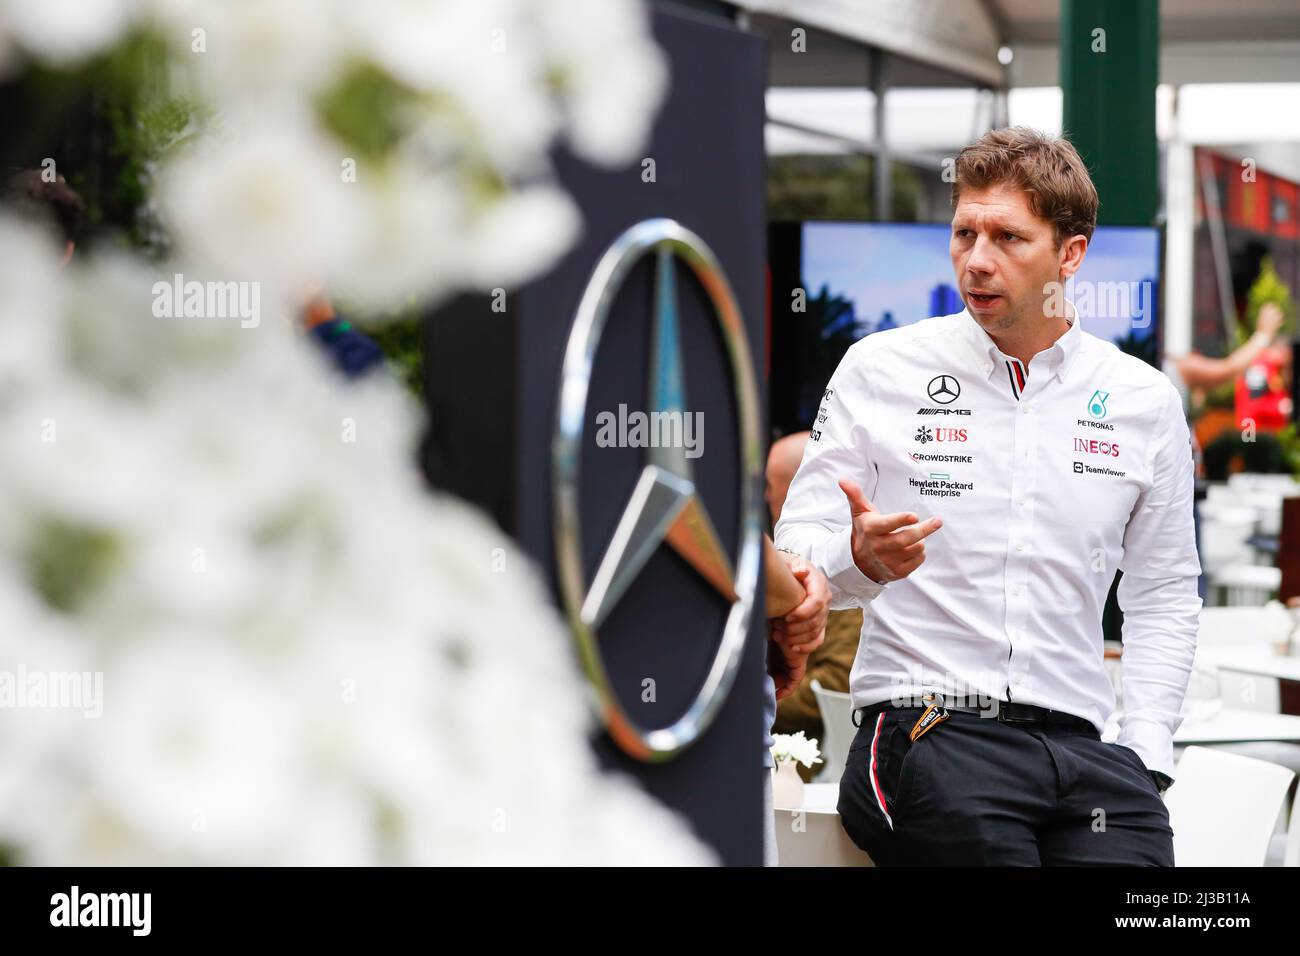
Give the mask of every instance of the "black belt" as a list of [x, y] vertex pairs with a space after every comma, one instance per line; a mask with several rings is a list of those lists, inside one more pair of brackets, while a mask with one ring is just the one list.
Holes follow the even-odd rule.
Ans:
[[[940, 698], [943, 707], [950, 712], [972, 713], [988, 719], [995, 719], [1003, 723], [1036, 724], [1067, 727], [1097, 736], [1097, 729], [1092, 722], [1068, 713], [1034, 705], [995, 700], [972, 701], [964, 699], [947, 700]], [[883, 711], [898, 709], [923, 709], [936, 701], [918, 698], [914, 702], [890, 700], [855, 709], [853, 718], [855, 726], [861, 726], [863, 719]]]

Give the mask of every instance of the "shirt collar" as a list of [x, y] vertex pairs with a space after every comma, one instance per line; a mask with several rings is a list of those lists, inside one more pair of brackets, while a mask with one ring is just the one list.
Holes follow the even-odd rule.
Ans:
[[[1082, 339], [1077, 309], [1066, 299], [1068, 328], [1050, 347], [1038, 355], [1046, 355], [1045, 366], [1048, 370], [1048, 374], [1063, 379], [1073, 359], [1078, 353]], [[986, 375], [990, 376], [1003, 367], [1003, 363], [1012, 358], [1001, 351], [995, 342], [966, 309], [962, 311], [961, 327], [981, 363]]]

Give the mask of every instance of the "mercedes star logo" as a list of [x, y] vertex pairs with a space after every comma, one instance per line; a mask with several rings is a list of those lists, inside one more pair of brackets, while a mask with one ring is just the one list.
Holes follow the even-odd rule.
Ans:
[[927, 393], [930, 399], [939, 404], [949, 404], [957, 399], [960, 394], [960, 385], [954, 376], [942, 374], [933, 378], [928, 384]]
[[[757, 589], [761, 544], [758, 490], [762, 474], [759, 407], [747, 336], [737, 303], [718, 261], [701, 238], [671, 219], [654, 219], [635, 224], [615, 240], [599, 261], [580, 302], [564, 358], [553, 454], [557, 564], [563, 603], [578, 644], [582, 662], [595, 693], [596, 710], [615, 742], [631, 756], [646, 761], [669, 760], [701, 735], [719, 711], [735, 679], [750, 624]], [[685, 399], [677, 293], [677, 259], [689, 266], [705, 292], [721, 331], [731, 366], [738, 425], [741, 529], [735, 570], [696, 487], [692, 464], [683, 447], [649, 447], [640, 473], [589, 584], [585, 581], [581, 528], [580, 457], [591, 371], [605, 321], [620, 288], [634, 266], [646, 255], [654, 255], [652, 338], [647, 406], [651, 413], [684, 411]], [[616, 696], [601, 656], [596, 633], [661, 544], [673, 550], [731, 605], [708, 675], [686, 712], [668, 727], [647, 730], [632, 719]]]

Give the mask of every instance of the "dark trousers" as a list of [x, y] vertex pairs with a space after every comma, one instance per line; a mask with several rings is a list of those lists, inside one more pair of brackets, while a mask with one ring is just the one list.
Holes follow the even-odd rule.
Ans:
[[1173, 845], [1168, 813], [1141, 759], [1131, 748], [1102, 742], [1096, 732], [1036, 723], [1014, 723], [957, 711], [912, 743], [908, 733], [922, 712], [920, 708], [888, 709], [873, 715], [868, 707], [850, 749], [840, 787], [838, 810], [846, 833], [880, 866], [1019, 866], [1064, 865], [1173, 866]]

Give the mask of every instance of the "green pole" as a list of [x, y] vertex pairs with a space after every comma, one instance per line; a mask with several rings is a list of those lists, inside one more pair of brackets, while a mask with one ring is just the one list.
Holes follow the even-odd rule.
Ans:
[[[1060, 81], [1063, 93], [1063, 129], [1088, 167], [1100, 197], [1099, 225], [1154, 226], [1159, 205], [1155, 105], [1159, 58], [1159, 0], [1062, 0], [1060, 23]], [[1119, 640], [1123, 618], [1116, 599], [1117, 581], [1113, 581], [1102, 621], [1105, 639]]]
[[1063, 120], [1066, 136], [1076, 146], [1090, 171], [1100, 197], [1099, 224], [1153, 226], [1159, 205], [1155, 105], [1159, 58], [1159, 0], [1062, 0], [1060, 23], [1060, 82], [1063, 93]]

